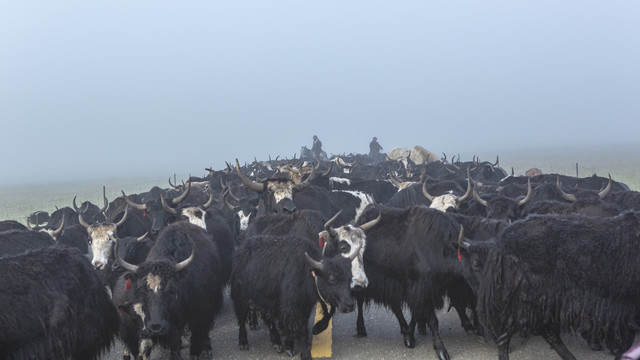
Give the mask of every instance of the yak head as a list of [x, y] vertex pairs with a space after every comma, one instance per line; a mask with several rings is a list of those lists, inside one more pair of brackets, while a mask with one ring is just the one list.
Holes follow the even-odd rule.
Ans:
[[151, 233], [154, 234], [158, 233], [164, 226], [176, 220], [175, 209], [171, 208], [168, 204], [177, 205], [187, 197], [191, 188], [191, 182], [189, 181], [183, 193], [167, 202], [164, 198], [164, 196], [160, 190], [157, 199], [149, 200], [142, 204], [138, 204], [132, 200], [122, 191], [123, 196], [128, 205], [135, 209], [144, 212], [146, 217], [148, 217], [151, 221]]
[[207, 210], [214, 202], [214, 194], [212, 189], [208, 186], [209, 199], [205, 204], [198, 206], [192, 206], [184, 207], [179, 209], [175, 209], [168, 205], [161, 194], [161, 200], [164, 211], [169, 213], [175, 215], [178, 219], [185, 220], [207, 231], [206, 224], [206, 218]]
[[462, 274], [475, 294], [477, 294], [480, 286], [480, 282], [483, 275], [485, 264], [489, 255], [490, 250], [495, 247], [495, 241], [494, 239], [482, 241], [468, 241], [464, 237], [463, 227], [461, 224], [457, 243], [451, 245], [458, 250], [458, 259], [462, 266]]
[[363, 256], [366, 244], [366, 231], [376, 225], [381, 220], [381, 213], [377, 218], [359, 226], [346, 225], [336, 228], [331, 227], [331, 223], [341, 214], [341, 210], [324, 224], [325, 230], [319, 233], [319, 240], [320, 244], [323, 248], [323, 254], [330, 256], [339, 254], [346, 258], [352, 258], [351, 267], [352, 278], [350, 284], [350, 288], [354, 290], [360, 290], [368, 287], [368, 279], [364, 270]]
[[521, 207], [527, 203], [532, 198], [532, 188], [529, 178], [527, 193], [522, 199], [518, 200], [503, 196], [495, 196], [489, 199], [482, 199], [476, 191], [476, 186], [473, 187], [473, 196], [475, 201], [487, 208], [487, 218], [502, 219], [511, 221], [519, 219], [521, 216]]
[[337, 256], [333, 257], [324, 257], [319, 261], [314, 260], [309, 254], [305, 252], [305, 256], [311, 267], [311, 272], [315, 280], [317, 291], [322, 301], [336, 307], [340, 312], [347, 313], [354, 310], [354, 302], [350, 292], [350, 283], [352, 278], [350, 266], [354, 258], [358, 255], [360, 248], [357, 248], [350, 257]]
[[117, 235], [117, 228], [125, 222], [128, 212], [128, 206], [121, 220], [116, 223], [106, 221], [93, 224], [90, 224], [85, 221], [81, 213], [78, 214], [78, 220], [81, 225], [86, 228], [89, 238], [88, 240], [92, 254], [91, 264], [96, 268], [102, 270], [107, 266], [112, 255], [112, 251]]
[[172, 319], [180, 307], [180, 294], [178, 290], [179, 273], [192, 263], [195, 256], [195, 249], [192, 242], [192, 251], [190, 256], [186, 259], [177, 263], [167, 260], [147, 261], [140, 265], [134, 265], [127, 262], [118, 255], [117, 260], [123, 268], [133, 273], [132, 280], [136, 295], [135, 312], [142, 320], [143, 325], [142, 332], [143, 336], [164, 336], [171, 330]]
[[297, 209], [293, 201], [293, 196], [296, 191], [300, 191], [306, 188], [310, 185], [315, 175], [315, 167], [313, 167], [311, 172], [305, 181], [297, 184], [292, 180], [288, 178], [272, 178], [264, 180], [260, 182], [253, 181], [249, 179], [241, 172], [238, 160], [236, 158], [236, 167], [237, 173], [244, 185], [248, 188], [258, 193], [260, 197], [258, 209], [258, 215], [262, 215], [272, 213], [287, 212], [291, 213]]
[[437, 196], [433, 196], [429, 194], [426, 188], [426, 180], [422, 186], [422, 192], [425, 197], [431, 201], [430, 207], [445, 212], [449, 209], [458, 209], [459, 204], [470, 196], [472, 191], [471, 181], [468, 177], [467, 188], [466, 193], [462, 196], [458, 196], [452, 193]]
[[[239, 199], [233, 195], [230, 188], [227, 188], [222, 195], [222, 200], [224, 204], [234, 215], [234, 225], [237, 234], [246, 230], [252, 217], [255, 218], [258, 210], [257, 202], [257, 198], [253, 198], [247, 199], [248, 198]], [[228, 195], [232, 196], [238, 203], [238, 205], [233, 205], [226, 200]]]

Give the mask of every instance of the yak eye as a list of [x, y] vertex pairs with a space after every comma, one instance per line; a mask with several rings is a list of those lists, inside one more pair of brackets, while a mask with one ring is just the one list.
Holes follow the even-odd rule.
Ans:
[[92, 244], [92, 239], [93, 238], [89, 237], [87, 239], [88, 244]]

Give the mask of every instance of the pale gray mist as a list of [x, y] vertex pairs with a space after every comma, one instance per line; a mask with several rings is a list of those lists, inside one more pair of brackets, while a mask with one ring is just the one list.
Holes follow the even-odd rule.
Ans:
[[4, 1], [0, 7], [0, 119], [2, 127], [0, 184], [40, 181], [181, 173], [203, 174], [205, 167], [224, 168], [226, 162], [294, 156], [304, 144], [310, 147], [314, 133], [320, 137], [328, 154], [366, 153], [372, 136], [377, 136], [385, 151], [394, 147], [420, 145], [435, 153], [594, 144], [637, 143], [640, 132], [640, 2], [634, 0], [612, 1], [247, 1], [24, 1]]

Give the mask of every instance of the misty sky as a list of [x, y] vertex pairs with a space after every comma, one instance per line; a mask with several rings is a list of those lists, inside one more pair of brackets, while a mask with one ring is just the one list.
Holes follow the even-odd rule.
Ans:
[[15, 183], [45, 176], [50, 180], [188, 172], [201, 176], [205, 167], [225, 168], [225, 161], [298, 155], [302, 144], [310, 147], [314, 133], [320, 137], [328, 154], [366, 153], [372, 136], [377, 136], [385, 151], [394, 147], [420, 145], [436, 153], [574, 144], [636, 142], [640, 132], [640, 1], [618, 1], [226, 1], [42, 1], [20, 0], [0, 3], [0, 117], [4, 131], [0, 149], [0, 183]]

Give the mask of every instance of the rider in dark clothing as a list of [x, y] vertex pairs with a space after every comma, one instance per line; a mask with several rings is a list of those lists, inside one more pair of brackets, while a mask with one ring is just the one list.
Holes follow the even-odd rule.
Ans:
[[373, 137], [373, 138], [369, 145], [370, 150], [368, 155], [374, 158], [375, 158], [379, 155], [381, 150], [383, 149], [381, 145], [377, 142], [377, 137]]
[[313, 144], [311, 150], [312, 153], [318, 158], [319, 158], [322, 152], [322, 143], [315, 134], [313, 137]]

